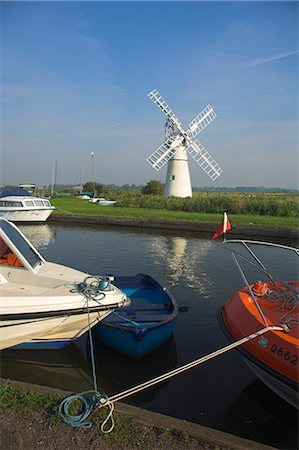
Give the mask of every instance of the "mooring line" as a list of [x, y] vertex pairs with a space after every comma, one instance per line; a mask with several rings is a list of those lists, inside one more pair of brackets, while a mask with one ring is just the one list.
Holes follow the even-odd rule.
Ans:
[[137, 393], [168, 379], [186, 371], [203, 363], [229, 351], [240, 346], [249, 341], [271, 330], [274, 331], [285, 331], [283, 327], [277, 326], [268, 326], [235, 342], [213, 352], [207, 355], [178, 368], [143, 383], [107, 398], [102, 398], [99, 404], [95, 409], [101, 408], [109, 404], [114, 403], [123, 399], [129, 396]]

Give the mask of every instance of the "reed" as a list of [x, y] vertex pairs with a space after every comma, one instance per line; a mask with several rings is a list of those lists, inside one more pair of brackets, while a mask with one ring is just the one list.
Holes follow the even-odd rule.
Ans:
[[212, 192], [198, 193], [194, 193], [192, 198], [185, 198], [167, 197], [152, 195], [145, 195], [138, 191], [131, 191], [122, 190], [104, 193], [108, 197], [117, 200], [117, 207], [124, 207], [142, 208], [153, 209], [161, 209], [179, 211], [206, 213], [223, 213], [223, 211], [232, 214], [248, 214], [268, 216], [293, 217], [299, 217], [299, 195], [292, 194], [248, 193], [216, 193]]

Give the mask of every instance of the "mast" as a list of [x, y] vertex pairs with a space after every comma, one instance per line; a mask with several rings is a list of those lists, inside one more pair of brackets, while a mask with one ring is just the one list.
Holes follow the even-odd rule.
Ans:
[[81, 160], [80, 173], [80, 194], [83, 190], [83, 163]]
[[55, 195], [54, 194], [55, 186], [57, 182], [57, 159], [53, 157], [52, 164], [52, 179], [51, 196]]
[[91, 158], [92, 172], [92, 176], [93, 190], [94, 195], [95, 193], [95, 177], [94, 162], [94, 152], [91, 152]]

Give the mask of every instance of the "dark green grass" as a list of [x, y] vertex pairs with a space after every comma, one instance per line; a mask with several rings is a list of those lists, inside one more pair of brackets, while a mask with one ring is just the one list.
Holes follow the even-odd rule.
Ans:
[[[87, 200], [83, 200], [75, 198], [54, 198], [50, 200], [56, 208], [53, 214], [75, 214], [87, 216], [109, 217], [124, 218], [128, 219], [133, 218], [138, 218], [150, 220], [177, 221], [197, 222], [206, 223], [218, 223], [222, 220], [223, 214], [221, 213], [190, 212], [177, 210], [146, 208], [141, 207], [101, 206], [91, 203]], [[289, 227], [293, 228], [298, 227], [298, 217], [294, 216], [277, 216], [254, 214], [239, 214], [231, 213], [227, 210], [232, 225], [248, 225], [274, 227]]]

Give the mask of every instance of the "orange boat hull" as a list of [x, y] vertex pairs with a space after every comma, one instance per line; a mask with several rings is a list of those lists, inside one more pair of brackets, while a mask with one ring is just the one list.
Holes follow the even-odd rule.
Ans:
[[[243, 345], [240, 350], [247, 359], [257, 375], [266, 382], [265, 377], [273, 383], [274, 379], [280, 388], [274, 389], [278, 393], [282, 386], [294, 393], [290, 395], [296, 400], [289, 402], [298, 407], [298, 369], [299, 363], [298, 359], [299, 339], [298, 333], [299, 325], [299, 306], [295, 293], [279, 283], [275, 286], [270, 283], [264, 284], [267, 292], [263, 295], [257, 298], [260, 307], [269, 325], [284, 326], [287, 331], [269, 331], [264, 335], [250, 341]], [[221, 324], [230, 340], [238, 340], [265, 327], [266, 325], [247, 287], [243, 288], [230, 299], [221, 310]], [[289, 284], [299, 288], [299, 282], [290, 282]]]

